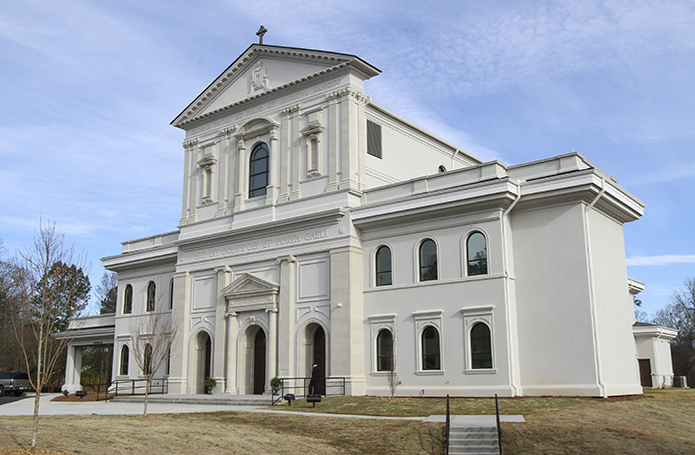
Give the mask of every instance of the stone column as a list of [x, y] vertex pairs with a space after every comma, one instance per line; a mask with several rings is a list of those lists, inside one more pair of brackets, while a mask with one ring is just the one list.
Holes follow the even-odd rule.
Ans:
[[225, 296], [220, 292], [229, 284], [231, 273], [231, 268], [224, 266], [215, 269], [217, 276], [217, 297], [215, 319], [215, 333], [214, 348], [212, 370], [212, 376], [217, 380], [217, 385], [214, 390], [216, 394], [226, 390], [225, 381], [226, 377], [225, 372], [226, 328], [226, 306], [227, 304]]
[[225, 214], [226, 200], [226, 188], [228, 180], [229, 180], [226, 174], [227, 170], [227, 162], [229, 158], [228, 149], [228, 145], [225, 132], [223, 130], [219, 132], [219, 141], [216, 145], [218, 161], [217, 166], [217, 190], [215, 194], [211, 195], [213, 201], [217, 201], [217, 207], [216, 216], [222, 216]]
[[356, 106], [352, 91], [347, 89], [341, 93], [342, 97], [340, 102], [341, 122], [341, 167], [340, 171], [341, 173], [340, 188], [352, 188], [357, 189], [356, 172], [356, 159], [358, 151], [358, 135]]
[[189, 163], [188, 173], [190, 181], [189, 186], [189, 190], [188, 211], [189, 213], [187, 222], [192, 222], [196, 221], [197, 211], [198, 176], [199, 170], [197, 163], [199, 156], [199, 144], [198, 140], [194, 140], [192, 143], [191, 159]]
[[279, 159], [278, 152], [278, 126], [273, 126], [269, 135], [269, 149], [270, 154], [269, 171], [269, 184], [267, 189], [266, 204], [273, 204], [277, 201], [279, 188], [278, 185], [278, 163]]
[[278, 350], [278, 326], [277, 319], [278, 309], [267, 309], [269, 323], [268, 346], [267, 353], [268, 351], [268, 359], [267, 364], [268, 368], [267, 373], [268, 380], [266, 383], [266, 389], [268, 387], [269, 380], [277, 375], [277, 371], [278, 360], [277, 356]]
[[364, 369], [364, 320], [363, 297], [363, 249], [353, 246], [346, 246], [330, 250], [330, 261], [331, 309], [330, 348], [331, 376], [346, 376], [346, 395], [364, 395], [366, 391], [366, 381]]
[[277, 261], [280, 265], [280, 285], [277, 304], [278, 310], [278, 376], [283, 377], [296, 377], [296, 354], [294, 329], [295, 323], [295, 307], [296, 265], [296, 257], [289, 255], [278, 258]]
[[338, 91], [327, 96], [329, 104], [328, 111], [328, 182], [326, 190], [331, 191], [338, 189], [338, 165], [339, 159], [338, 134], [340, 126], [337, 105]]
[[236, 368], [237, 358], [237, 341], [238, 323], [237, 314], [236, 312], [227, 313], [227, 351], [226, 388], [225, 393], [234, 394], [238, 394]]
[[302, 136], [300, 133], [300, 118], [299, 113], [301, 106], [298, 104], [289, 108], [291, 111], [291, 139], [290, 137], [292, 160], [291, 185], [290, 200], [301, 198], [300, 186], [301, 168], [301, 140]]
[[289, 184], [289, 177], [290, 169], [289, 165], [290, 159], [290, 138], [289, 123], [290, 109], [284, 109], [281, 111], [282, 121], [280, 131], [282, 139], [279, 146], [281, 151], [279, 175], [279, 191], [278, 202], [283, 202], [289, 200], [289, 193], [290, 189]]
[[77, 391], [82, 389], [80, 381], [82, 354], [82, 347], [69, 344], [67, 348], [65, 383], [61, 388], [61, 390], [66, 390], [71, 393], [75, 393]]
[[235, 210], [244, 210], [245, 200], [247, 196], [247, 162], [245, 141], [242, 133], [236, 136], [237, 140], [237, 188], [235, 198]]
[[183, 185], [182, 202], [182, 213], [180, 223], [182, 225], [187, 223], [191, 214], [191, 163], [193, 160], [192, 154], [194, 145], [197, 143], [197, 139], [192, 141], [183, 141], [184, 153]]

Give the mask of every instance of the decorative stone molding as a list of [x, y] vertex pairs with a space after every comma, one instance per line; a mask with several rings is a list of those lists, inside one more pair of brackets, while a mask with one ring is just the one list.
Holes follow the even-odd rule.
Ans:
[[282, 116], [289, 116], [293, 115], [301, 109], [301, 104], [297, 104], [286, 107], [280, 111], [280, 112]]
[[252, 71], [252, 78], [249, 91], [249, 96], [254, 95], [258, 93], [262, 93], [270, 90], [270, 83], [263, 64], [259, 62]]
[[227, 309], [226, 313], [230, 314], [246, 311], [253, 311], [260, 310], [273, 312], [277, 311], [277, 296], [279, 292], [279, 285], [275, 283], [268, 281], [250, 273], [244, 273], [233, 282], [222, 290], [221, 293], [227, 300]]

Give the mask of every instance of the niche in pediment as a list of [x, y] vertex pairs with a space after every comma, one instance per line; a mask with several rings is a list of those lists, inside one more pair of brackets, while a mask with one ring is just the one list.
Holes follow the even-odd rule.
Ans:
[[277, 296], [279, 292], [279, 284], [264, 279], [250, 273], [244, 273], [221, 291], [227, 302], [227, 313], [246, 311], [265, 310], [277, 310]]

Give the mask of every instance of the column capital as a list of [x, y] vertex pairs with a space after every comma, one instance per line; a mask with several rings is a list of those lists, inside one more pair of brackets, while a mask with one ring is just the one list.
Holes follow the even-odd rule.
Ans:
[[280, 264], [285, 261], [286, 261], [289, 263], [295, 263], [296, 261], [296, 257], [292, 255], [288, 255], [286, 256], [282, 256], [277, 258], [276, 261], [279, 265]]

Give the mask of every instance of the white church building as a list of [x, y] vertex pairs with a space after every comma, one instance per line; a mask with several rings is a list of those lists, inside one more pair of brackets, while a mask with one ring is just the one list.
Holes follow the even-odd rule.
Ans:
[[[169, 393], [202, 394], [206, 376], [217, 379], [213, 394], [268, 394], [270, 378], [309, 377], [313, 362], [319, 364], [328, 378], [344, 378], [347, 395], [388, 395], [391, 366], [397, 375], [396, 396], [531, 396], [535, 395], [608, 396], [642, 393], [631, 286], [626, 267], [623, 224], [641, 218], [644, 204], [577, 152], [511, 166], [496, 161], [485, 162], [378, 105], [365, 92], [363, 83], [381, 72], [355, 55], [254, 43], [174, 119], [172, 125], [185, 131], [181, 219], [175, 231], [123, 243], [122, 253], [102, 259], [105, 268], [118, 273], [117, 314], [92, 318], [70, 347], [65, 388], [79, 388], [79, 349], [102, 335], [114, 343], [113, 380], [143, 377], [134, 360], [130, 330], [134, 322], [161, 312], [172, 314], [179, 326], [169, 362], [156, 375], [168, 378]], [[663, 359], [654, 368], [671, 368]]]

